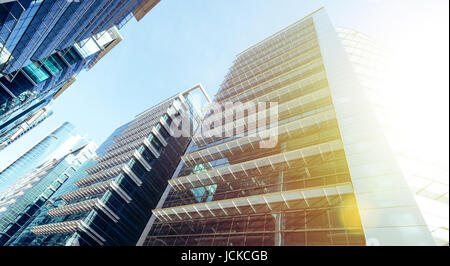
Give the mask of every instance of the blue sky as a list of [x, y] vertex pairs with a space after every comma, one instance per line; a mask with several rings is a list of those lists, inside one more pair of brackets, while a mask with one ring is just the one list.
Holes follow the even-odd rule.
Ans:
[[[335, 25], [356, 29], [377, 39], [397, 53], [405, 53], [404, 58], [411, 58], [411, 64], [417, 55], [405, 52], [413, 50], [422, 51], [426, 50], [439, 51], [442, 56], [422, 56], [430, 69], [438, 63], [447, 67], [444, 71], [448, 74], [448, 1], [444, 0], [426, 1], [400, 0], [200, 0], [163, 0], [139, 23], [132, 20], [121, 30], [124, 40], [105, 57], [92, 70], [79, 74], [77, 82], [53, 103], [53, 116], [0, 153], [0, 170], [5, 167], [51, 131], [66, 121], [73, 123], [81, 135], [85, 135], [100, 145], [115, 128], [129, 121], [137, 114], [176, 93], [189, 88], [201, 82], [212, 97], [216, 92], [236, 54], [317, 9], [324, 6]], [[431, 71], [428, 76], [420, 78], [426, 91], [433, 95], [422, 100], [436, 102], [430, 113], [443, 112], [448, 116], [448, 75], [434, 75]], [[448, 141], [448, 124], [436, 125], [436, 138]], [[428, 79], [436, 80], [433, 86], [426, 86]], [[429, 45], [425, 47], [423, 41], [426, 37]], [[417, 71], [418, 77], [422, 69], [418, 65]], [[411, 108], [420, 103], [412, 102]], [[417, 95], [422, 93], [414, 90]]]

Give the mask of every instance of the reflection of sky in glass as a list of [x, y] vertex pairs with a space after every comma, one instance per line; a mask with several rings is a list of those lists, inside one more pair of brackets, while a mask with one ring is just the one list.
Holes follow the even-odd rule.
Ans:
[[0, 174], [0, 192], [3, 191], [19, 177], [48, 160], [51, 158], [60, 158], [63, 156], [80, 141], [81, 137], [74, 134], [74, 128], [71, 124], [67, 123], [56, 130], [50, 135], [41, 141], [29, 151], [2, 172]]

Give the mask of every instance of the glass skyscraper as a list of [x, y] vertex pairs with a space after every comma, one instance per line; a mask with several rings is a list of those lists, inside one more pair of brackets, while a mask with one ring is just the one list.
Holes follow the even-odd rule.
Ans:
[[[244, 246], [351, 245], [435, 245], [435, 241], [411, 190], [404, 172], [385, 134], [368, 88], [356, 63], [370, 69], [365, 60], [356, 60], [352, 54], [362, 57], [364, 47], [372, 43], [366, 39], [353, 44], [353, 49], [348, 49], [352, 38], [333, 26], [324, 9], [320, 9], [239, 54], [215, 97], [215, 102], [224, 105], [231, 103], [274, 103], [273, 107], [261, 110], [240, 105], [232, 111], [242, 108], [246, 112], [241, 116], [212, 111], [205, 119], [211, 127], [204, 127], [194, 135], [192, 144], [182, 159], [183, 163], [172, 179], [140, 238], [138, 245], [155, 246]], [[229, 136], [223, 133], [230, 129], [243, 128], [242, 133]], [[259, 120], [265, 120], [276, 112], [276, 120], [259, 126]], [[261, 145], [274, 136], [276, 140], [273, 146]], [[440, 199], [448, 204], [448, 185], [446, 197]]]
[[86, 140], [82, 139], [75, 145], [75, 149], [60, 159], [52, 159], [22, 176], [15, 181], [7, 190], [0, 195], [0, 245], [10, 245], [6, 242], [25, 242], [28, 225], [32, 223], [35, 217], [39, 215], [45, 207], [49, 200], [61, 187], [66, 182], [94, 156], [96, 147], [95, 143], [87, 143]]
[[30, 234], [26, 235], [28, 245], [65, 245], [69, 246], [88, 245], [136, 245], [139, 238], [151, 215], [150, 209], [155, 208], [166, 188], [167, 181], [177, 169], [181, 157], [185, 152], [190, 142], [190, 135], [175, 137], [174, 132], [179, 128], [171, 126], [182, 117], [189, 127], [188, 135], [197, 127], [202, 116], [199, 112], [198, 103], [192, 96], [199, 89], [204, 92], [201, 86], [197, 86], [170, 98], [138, 115], [134, 120], [118, 128], [112, 134], [99, 149], [98, 156], [85, 171], [78, 171], [77, 176], [71, 183], [70, 188], [61, 190], [52, 200], [53, 205], [47, 208], [44, 214], [30, 226]]
[[2, 171], [0, 173], [0, 193], [4, 192], [4, 191], [20, 177], [31, 170], [50, 159], [56, 158], [53, 156], [61, 156], [69, 152], [82, 137], [75, 133], [74, 127], [71, 123], [66, 122], [47, 136], [12, 163]]
[[[160, 1], [154, 0], [91, 0], [76, 1], [56, 0], [19, 0], [17, 1], [2, 1], [0, 5], [0, 150], [5, 147], [32, 128], [48, 116], [47, 110], [49, 104], [75, 81], [75, 76], [83, 69], [90, 68], [116, 45], [122, 40], [118, 30], [122, 27], [134, 16], [139, 20]], [[33, 117], [39, 119], [30, 126], [30, 121]]]

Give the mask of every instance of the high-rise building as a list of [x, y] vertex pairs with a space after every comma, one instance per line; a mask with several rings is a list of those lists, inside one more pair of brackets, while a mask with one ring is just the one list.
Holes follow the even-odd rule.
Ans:
[[[41, 109], [35, 112], [24, 121], [22, 123], [12, 124], [8, 127], [4, 127], [1, 131], [2, 135], [0, 138], [0, 150], [4, 149], [7, 146], [19, 138], [52, 115], [54, 111], [50, 110], [49, 104]], [[16, 126], [15, 130], [9, 130]]]
[[[152, 213], [148, 211], [155, 208], [165, 189], [168, 179], [178, 167], [180, 159], [190, 142], [190, 132], [198, 126], [202, 116], [199, 103], [194, 96], [204, 94], [204, 89], [200, 85], [170, 98], [138, 115], [134, 120], [118, 128], [112, 134], [99, 149], [98, 156], [89, 168], [79, 174], [73, 182], [72, 189], [59, 194], [53, 201], [53, 206], [48, 208], [46, 217], [36, 220], [30, 230], [34, 235], [27, 235], [27, 244], [32, 245], [134, 245], [135, 246]], [[180, 124], [171, 122], [181, 120], [185, 123], [186, 128], [181, 123], [181, 130], [187, 134], [176, 136], [179, 127], [172, 126]]]
[[118, 30], [122, 28], [133, 16], [139, 20], [157, 4], [160, 0], [88, 0], [78, 1], [56, 0], [19, 0], [15, 1], [1, 1], [0, 6], [0, 150], [8, 145], [31, 128], [24, 129], [24, 123], [37, 114], [43, 115], [39, 122], [46, 118], [45, 108], [75, 81], [75, 77], [81, 70], [92, 67], [107, 53], [122, 40]]
[[89, 143], [83, 139], [74, 147], [78, 147], [60, 159], [52, 159], [17, 179], [7, 190], [0, 195], [0, 245], [9, 245], [7, 241], [19, 243], [26, 240], [25, 236], [29, 225], [41, 212], [47, 202], [61, 187], [70, 178], [89, 160], [94, 157], [96, 146], [93, 142]]
[[12, 163], [0, 172], [0, 193], [3, 192], [21, 176], [49, 160], [55, 158], [59, 158], [68, 153], [82, 138], [82, 136], [76, 133], [73, 125], [67, 122], [56, 129]]
[[[183, 164], [169, 181], [169, 185], [142, 234], [138, 244], [151, 246], [162, 245], [172, 246], [219, 245], [224, 246], [257, 245], [434, 245], [435, 243], [396, 157], [385, 135], [369, 92], [362, 80], [357, 63], [364, 66], [365, 60], [354, 61], [346, 47], [341, 30], [337, 30], [330, 21], [324, 9], [320, 9], [239, 54], [215, 97], [215, 102], [222, 105], [218, 112], [212, 111], [205, 119], [204, 127], [194, 135], [191, 147], [182, 158]], [[353, 46], [355, 51], [371, 43], [366, 40]], [[225, 134], [230, 128], [243, 130], [231, 135]], [[261, 108], [268, 102], [273, 103], [270, 108]]]

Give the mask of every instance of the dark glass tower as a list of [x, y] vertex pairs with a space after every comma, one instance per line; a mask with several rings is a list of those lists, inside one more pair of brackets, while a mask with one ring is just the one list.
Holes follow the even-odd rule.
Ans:
[[55, 0], [20, 0], [16, 1], [3, 1], [0, 5], [0, 150], [5, 147], [33, 127], [26, 127], [24, 123], [34, 115], [39, 112], [73, 83], [77, 74], [83, 69], [91, 67], [99, 60], [122, 39], [118, 31], [135, 14], [137, 19], [141, 19], [145, 14], [159, 2], [154, 0], [89, 0], [77, 1]]
[[66, 182], [94, 156], [96, 145], [93, 143], [88, 143], [84, 139], [80, 139], [74, 149], [60, 159], [52, 159], [22, 176], [15, 181], [7, 190], [0, 195], [0, 245], [9, 245], [8, 243], [15, 243], [21, 245], [25, 245], [27, 233], [29, 233], [29, 226], [45, 207], [49, 200], [61, 187]]
[[66, 122], [47, 136], [12, 163], [2, 171], [0, 173], [0, 193], [3, 192], [20, 177], [24, 174], [50, 159], [53, 159], [54, 152], [59, 151], [63, 153], [66, 153], [73, 148], [74, 140], [81, 138], [75, 131], [73, 125], [67, 122]]
[[47, 217], [38, 225], [30, 228], [35, 238], [30, 244], [35, 245], [135, 245], [151, 215], [150, 210], [156, 207], [166, 187], [167, 181], [173, 174], [178, 166], [181, 157], [190, 143], [190, 135], [177, 137], [173, 134], [175, 129], [170, 124], [183, 116], [192, 129], [198, 125], [201, 116], [198, 112], [197, 105], [191, 96], [193, 89], [183, 93], [176, 95], [138, 115], [134, 120], [119, 128], [111, 135], [99, 149], [99, 157], [95, 159], [92, 166], [74, 180], [72, 190], [59, 196], [53, 200], [55, 207], [48, 210]]

